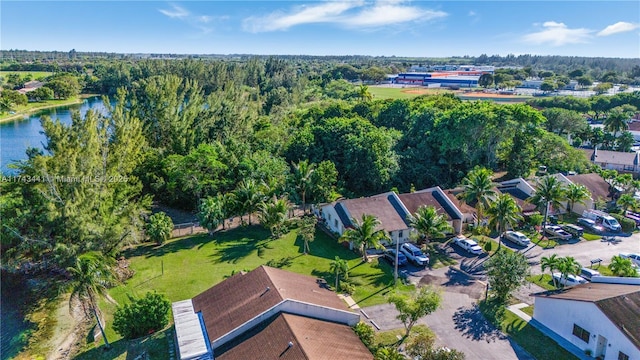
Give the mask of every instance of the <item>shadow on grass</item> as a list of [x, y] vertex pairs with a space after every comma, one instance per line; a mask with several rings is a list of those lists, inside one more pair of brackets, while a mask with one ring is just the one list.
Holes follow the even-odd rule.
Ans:
[[[359, 255], [345, 247], [322, 231], [317, 229], [314, 241], [310, 242], [309, 245], [310, 250], [309, 254], [318, 257], [333, 260], [337, 256], [348, 261], [352, 260], [360, 256]], [[294, 244], [299, 248], [298, 252], [303, 254], [304, 241], [298, 236], [295, 240]]]
[[452, 318], [455, 325], [455, 329], [461, 332], [463, 336], [475, 341], [483, 340], [489, 342], [508, 338], [504, 334], [489, 321], [485, 318], [478, 305], [472, 305], [474, 306], [464, 308], [464, 307], [459, 308], [453, 316]]
[[111, 343], [111, 348], [106, 350], [100, 338], [99, 340], [101, 345], [90, 349], [78, 355], [73, 359], [86, 360], [103, 360], [119, 358], [126, 353], [126, 359], [131, 360], [141, 358], [154, 360], [169, 359], [169, 344], [168, 340], [173, 334], [173, 326], [170, 327], [151, 335], [136, 339], [130, 340], [121, 339]]
[[390, 284], [383, 288], [382, 288], [375, 292], [370, 294], [367, 296], [357, 301], [356, 304], [359, 304], [363, 302], [368, 299], [378, 295], [379, 294], [386, 295], [392, 290], [393, 286], [393, 285]]

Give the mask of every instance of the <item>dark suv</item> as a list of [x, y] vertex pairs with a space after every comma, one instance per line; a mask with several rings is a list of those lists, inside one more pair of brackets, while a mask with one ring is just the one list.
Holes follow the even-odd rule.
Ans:
[[[388, 249], [384, 251], [383, 257], [393, 265], [395, 264], [396, 254], [396, 253], [395, 249]], [[407, 264], [408, 260], [406, 256], [401, 252], [399, 252], [398, 255], [398, 266], [402, 266]]]

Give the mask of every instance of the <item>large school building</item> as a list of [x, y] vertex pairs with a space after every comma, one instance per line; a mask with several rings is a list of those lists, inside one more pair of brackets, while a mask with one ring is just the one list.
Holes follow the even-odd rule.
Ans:
[[495, 71], [493, 67], [484, 66], [480, 67], [468, 66], [461, 66], [456, 69], [448, 71], [422, 72], [415, 72], [401, 73], [397, 75], [394, 80], [396, 84], [419, 85], [423, 86], [436, 85], [447, 87], [448, 86], [469, 87], [477, 87], [479, 78], [484, 74], [491, 74]]

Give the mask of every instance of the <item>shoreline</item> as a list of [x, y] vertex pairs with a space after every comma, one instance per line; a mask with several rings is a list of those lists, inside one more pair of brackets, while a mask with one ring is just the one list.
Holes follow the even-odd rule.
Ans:
[[49, 104], [38, 107], [33, 108], [26, 110], [20, 112], [9, 116], [5, 118], [0, 118], [0, 123], [4, 123], [23, 120], [27, 118], [31, 115], [40, 111], [59, 107], [63, 107], [80, 104], [86, 99], [92, 97], [101, 96], [97, 94], [83, 94], [72, 100], [67, 101], [63, 103]]

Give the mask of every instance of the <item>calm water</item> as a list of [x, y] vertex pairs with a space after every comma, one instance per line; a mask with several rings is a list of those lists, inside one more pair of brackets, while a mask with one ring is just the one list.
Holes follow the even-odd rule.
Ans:
[[0, 279], [2, 289], [0, 296], [1, 305], [0, 308], [0, 360], [10, 359], [19, 353], [26, 343], [29, 331], [33, 328], [34, 325], [24, 320], [24, 312], [25, 302], [29, 297], [29, 293], [22, 277], [3, 272], [1, 272]]
[[17, 160], [22, 160], [26, 159], [26, 149], [30, 147], [43, 148], [43, 144], [46, 140], [41, 131], [40, 116], [47, 115], [54, 119], [59, 119], [64, 123], [71, 124], [71, 111], [78, 110], [83, 116], [90, 109], [101, 111], [106, 110], [100, 97], [92, 97], [94, 98], [85, 99], [83, 104], [46, 110], [42, 112], [32, 115], [27, 119], [4, 123], [0, 123], [0, 170], [4, 173], [12, 173], [16, 171], [11, 169], [7, 165]]

